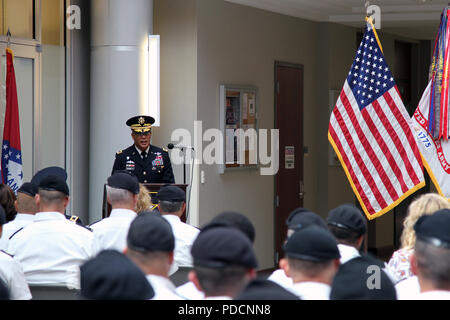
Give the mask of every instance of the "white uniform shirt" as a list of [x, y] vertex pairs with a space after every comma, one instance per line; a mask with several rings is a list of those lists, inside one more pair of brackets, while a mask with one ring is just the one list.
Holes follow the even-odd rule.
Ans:
[[433, 291], [429, 291], [423, 292], [417, 295], [414, 299], [415, 300], [450, 300], [450, 291], [444, 290], [435, 290]]
[[161, 276], [149, 274], [145, 276], [153, 288], [155, 295], [151, 300], [185, 300], [179, 296], [176, 292], [176, 288], [172, 282], [167, 278]]
[[412, 276], [401, 281], [396, 284], [395, 287], [397, 295], [397, 299], [400, 300], [409, 300], [413, 299], [418, 295], [420, 294], [420, 285], [417, 276]]
[[294, 285], [292, 278], [288, 277], [284, 271], [283, 269], [278, 269], [273, 272], [268, 278], [268, 280], [272, 281], [278, 284], [284, 288], [294, 293], [295, 295], [295, 291], [293, 289], [293, 283]]
[[161, 216], [168, 221], [172, 228], [175, 239], [174, 262], [177, 266], [184, 267], [192, 267], [193, 265], [192, 257], [190, 252], [192, 245], [196, 238], [199, 232], [198, 229], [188, 224], [182, 222], [178, 216], [170, 214], [164, 214]]
[[359, 251], [354, 247], [352, 246], [342, 244], [338, 244], [338, 248], [340, 253], [340, 263], [343, 264], [346, 262], [347, 262], [352, 259], [359, 257], [360, 255]]
[[23, 272], [21, 265], [12, 257], [4, 252], [0, 251], [0, 278], [4, 281], [8, 288], [10, 292], [10, 296], [11, 300], [28, 300], [32, 298], [30, 291]]
[[302, 282], [294, 283], [293, 287], [295, 294], [303, 300], [329, 300], [330, 290], [331, 292], [331, 287], [324, 283], [314, 282], [310, 282], [304, 281], [306, 282]]
[[64, 285], [70, 288], [79, 288], [79, 266], [92, 256], [92, 241], [93, 237], [92, 232], [66, 219], [64, 215], [58, 212], [40, 212], [35, 215], [34, 222], [15, 234], [10, 240], [8, 248], [8, 252], [21, 263], [28, 284], [33, 285]]
[[110, 216], [90, 226], [93, 231], [94, 235], [93, 248], [92, 250], [95, 257], [100, 251], [107, 249], [114, 249], [122, 252], [126, 247], [126, 240], [130, 224], [138, 216], [134, 211], [126, 209], [113, 209], [110, 214]]
[[0, 250], [2, 250], [7, 251], [9, 239], [12, 235], [20, 229], [33, 222], [34, 218], [34, 214], [22, 214], [18, 213], [13, 221], [11, 221], [3, 225], [3, 231], [0, 240]]
[[197, 289], [197, 288], [193, 282], [190, 281], [176, 288], [176, 290], [177, 294], [188, 300], [202, 300], [206, 297], [205, 296], [203, 292]]

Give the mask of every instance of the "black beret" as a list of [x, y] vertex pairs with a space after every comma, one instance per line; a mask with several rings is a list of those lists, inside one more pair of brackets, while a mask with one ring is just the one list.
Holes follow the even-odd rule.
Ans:
[[282, 287], [276, 283], [270, 280], [258, 278], [250, 281], [246, 287], [238, 295], [235, 300], [300, 300], [300, 298], [291, 292]]
[[6, 220], [6, 215], [4, 209], [2, 205], [0, 205], [0, 226], [4, 225], [7, 221]]
[[303, 260], [314, 261], [326, 261], [340, 258], [340, 255], [335, 238], [329, 231], [315, 225], [312, 225], [298, 230], [290, 236], [284, 248], [287, 257]]
[[130, 127], [134, 132], [141, 133], [150, 131], [152, 125], [155, 121], [154, 117], [149, 116], [141, 115], [139, 116], [134, 116], [127, 120], [126, 125]]
[[154, 296], [154, 292], [144, 273], [127, 257], [118, 251], [114, 250], [105, 250], [100, 252], [97, 256], [89, 260], [80, 267], [80, 277], [81, 295], [84, 299], [95, 300], [146, 300], [150, 299]]
[[367, 230], [367, 224], [366, 219], [361, 211], [352, 204], [343, 204], [331, 210], [328, 215], [327, 222], [329, 225], [353, 231], [361, 235], [365, 234]]
[[19, 188], [17, 192], [19, 193], [23, 193], [29, 196], [34, 197], [38, 192], [38, 186], [32, 183], [28, 182], [27, 183], [23, 183], [21, 187]]
[[186, 200], [185, 192], [180, 188], [176, 186], [170, 185], [161, 188], [157, 194], [157, 199], [160, 201], [181, 202]]
[[[340, 266], [334, 278], [331, 286], [330, 299], [333, 300], [395, 300], [397, 299], [395, 287], [387, 274], [382, 269], [363, 257], [358, 257], [348, 261]], [[371, 281], [368, 277], [376, 277], [379, 270], [379, 287], [370, 288], [367, 283], [370, 283], [376, 286], [376, 281]]]
[[416, 233], [416, 236], [419, 241], [423, 241], [435, 246], [438, 247], [450, 249], [450, 209], [440, 209], [431, 215], [427, 215], [420, 217], [414, 226], [414, 229]]
[[326, 222], [317, 214], [307, 209], [303, 208], [297, 208], [291, 212], [287, 220], [286, 219], [286, 224], [289, 229], [295, 230], [311, 225], [317, 225], [327, 230]]
[[164, 218], [151, 214], [140, 214], [131, 223], [128, 231], [127, 240], [127, 245], [129, 249], [141, 252], [154, 252], [158, 251], [165, 252], [172, 252], [175, 247], [175, 241], [172, 229], [169, 223]]
[[36, 184], [34, 185], [39, 186], [41, 180], [46, 177], [50, 175], [58, 176], [65, 181], [67, 180], [67, 173], [64, 169], [60, 167], [52, 166], [53, 167], [48, 167], [41, 170], [36, 173], [33, 177], [31, 181], [31, 183]]
[[250, 240], [240, 231], [233, 227], [218, 226], [214, 228], [207, 228], [199, 233], [191, 248], [191, 252], [194, 262], [194, 266], [198, 266], [212, 268], [220, 268], [233, 265], [243, 266], [249, 268], [257, 268], [257, 260]]
[[223, 212], [213, 218], [210, 223], [209, 223], [202, 228], [203, 229], [214, 226], [218, 226], [218, 225], [235, 227], [244, 233], [250, 240], [253, 244], [255, 237], [255, 230], [253, 225], [249, 218], [242, 214], [237, 212]]
[[69, 190], [68, 186], [66, 182], [61, 176], [53, 175], [49, 175], [47, 176], [46, 176], [40, 181], [39, 188], [40, 189], [51, 191], [57, 191], [61, 192], [67, 196], [69, 195]]
[[116, 172], [110, 176], [107, 180], [107, 185], [113, 188], [122, 189], [128, 190], [129, 191], [134, 194], [138, 194], [140, 188], [138, 179], [134, 176], [127, 173], [121, 172]]

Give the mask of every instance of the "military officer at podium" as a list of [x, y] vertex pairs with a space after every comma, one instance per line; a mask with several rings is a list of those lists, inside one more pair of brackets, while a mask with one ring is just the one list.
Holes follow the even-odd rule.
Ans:
[[113, 166], [112, 173], [118, 170], [125, 170], [137, 177], [140, 183], [175, 183], [175, 181], [169, 156], [168, 150], [154, 146], [150, 144], [152, 125], [155, 121], [153, 117], [141, 115], [130, 118], [126, 123], [131, 129], [131, 136], [135, 143], [126, 149], [118, 151], [115, 157], [115, 161]]

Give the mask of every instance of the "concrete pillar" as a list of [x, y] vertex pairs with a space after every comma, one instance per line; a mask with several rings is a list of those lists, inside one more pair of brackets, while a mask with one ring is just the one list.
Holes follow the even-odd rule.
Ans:
[[90, 145], [90, 189], [89, 222], [101, 219], [101, 207], [103, 196], [103, 186], [112, 169], [115, 154], [119, 149], [124, 149], [132, 144], [130, 129], [124, 124], [128, 118], [135, 115], [147, 113], [148, 92], [147, 88], [148, 80], [148, 35], [152, 33], [153, 9], [153, 0], [96, 0], [91, 2], [91, 52]]

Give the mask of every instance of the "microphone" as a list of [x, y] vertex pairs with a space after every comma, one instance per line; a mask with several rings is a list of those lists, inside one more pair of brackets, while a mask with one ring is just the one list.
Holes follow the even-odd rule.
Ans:
[[180, 149], [184, 149], [186, 148], [194, 150], [195, 149], [191, 146], [186, 146], [182, 145], [178, 144], [180, 145], [175, 145], [171, 143], [170, 142], [167, 146], [168, 149], [172, 149], [176, 148]]

